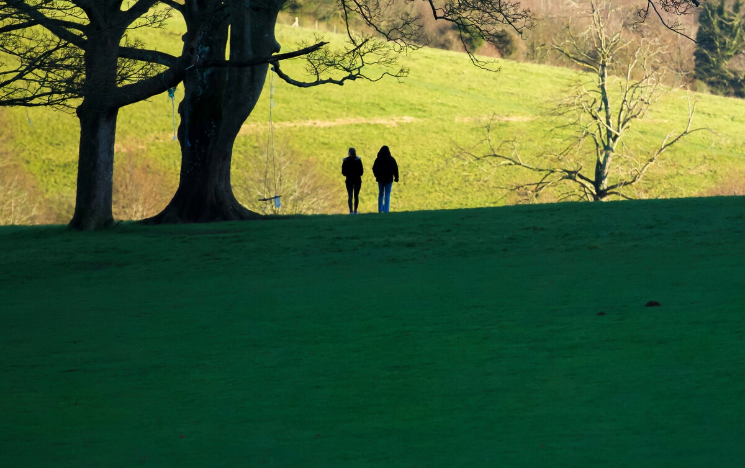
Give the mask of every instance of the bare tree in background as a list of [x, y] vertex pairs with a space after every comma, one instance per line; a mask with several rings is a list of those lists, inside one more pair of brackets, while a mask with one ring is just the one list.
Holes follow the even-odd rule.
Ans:
[[556, 188], [563, 191], [559, 199], [602, 201], [612, 196], [632, 198], [628, 190], [640, 182], [648, 171], [668, 150], [690, 134], [704, 129], [691, 129], [696, 104], [688, 103], [688, 120], [682, 132], [670, 132], [657, 147], [642, 156], [636, 156], [624, 142], [630, 132], [633, 123], [643, 119], [660, 94], [660, 81], [665, 71], [659, 60], [665, 52], [654, 40], [640, 39], [627, 35], [625, 25], [617, 20], [609, 2], [591, 1], [590, 5], [591, 25], [579, 35], [570, 30], [565, 41], [552, 44], [556, 50], [585, 70], [572, 95], [557, 106], [558, 114], [572, 117], [571, 125], [577, 129], [577, 134], [564, 149], [558, 152], [550, 152], [529, 159], [521, 155], [515, 142], [497, 144], [491, 140], [490, 124], [487, 128], [486, 153], [479, 156], [466, 150], [461, 153], [469, 162], [497, 166], [513, 166], [535, 174], [536, 181], [516, 185], [510, 189], [523, 194], [528, 201], [533, 200], [549, 189]]
[[[9, 225], [32, 224], [37, 208], [29, 198], [29, 193], [20, 183], [18, 177], [8, 177], [3, 174], [0, 178], [0, 225]], [[5, 169], [2, 168], [8, 164], [4, 161], [0, 161], [0, 173]]]

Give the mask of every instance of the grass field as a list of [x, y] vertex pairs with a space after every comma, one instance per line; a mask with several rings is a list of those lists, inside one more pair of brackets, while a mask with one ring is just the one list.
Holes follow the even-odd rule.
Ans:
[[[369, 170], [379, 146], [388, 144], [401, 165], [401, 183], [394, 188], [394, 210], [412, 210], [496, 206], [510, 201], [499, 188], [521, 176], [507, 169], [486, 180], [481, 172], [453, 158], [457, 146], [472, 147], [484, 136], [483, 125], [493, 113], [499, 117], [494, 133], [495, 139], [519, 139], [524, 156], [537, 153], [539, 147], [556, 148], [571, 131], [555, 127], [562, 122], [546, 115], [553, 101], [564, 96], [577, 75], [567, 69], [502, 60], [500, 73], [483, 72], [472, 66], [464, 54], [426, 48], [401, 58], [401, 64], [410, 68], [410, 75], [400, 83], [390, 79], [375, 83], [359, 82], [301, 90], [281, 82], [277, 83], [275, 115], [277, 143], [291, 158], [287, 176], [310, 172], [317, 178], [318, 191], [337, 189], [344, 192], [339, 167], [347, 147], [355, 146]], [[668, 158], [650, 171], [641, 197], [675, 197], [700, 195], [745, 178], [745, 101], [698, 94], [698, 113], [693, 125], [713, 128], [718, 135], [696, 134], [670, 153]], [[35, 183], [38, 199], [54, 213], [45, 222], [68, 222], [73, 209], [78, 138], [76, 118], [44, 109], [30, 109], [28, 117], [23, 109], [0, 109], [0, 119], [7, 135], [0, 142]], [[179, 145], [171, 140], [171, 105], [165, 94], [122, 110], [118, 123], [116, 180], [133, 162], [146, 165], [156, 176], [144, 184], [163, 189], [147, 196], [158, 201], [150, 210], [157, 210], [166, 205], [176, 186], [180, 161]], [[268, 119], [268, 93], [264, 93], [237, 142], [234, 155], [233, 180], [238, 198], [246, 203], [258, 198], [256, 185], [250, 174], [263, 173]], [[638, 150], [657, 146], [667, 132], [681, 129], [686, 117], [685, 93], [675, 92], [664, 96], [646, 121], [639, 123], [640, 135], [628, 143]], [[178, 52], [181, 25], [175, 22], [165, 31], [142, 33], [146, 42], [168, 52]], [[279, 25], [276, 33], [285, 50], [291, 50], [298, 39], [312, 40], [314, 31]], [[374, 179], [367, 175], [362, 188], [362, 211], [376, 211]], [[283, 66], [294, 76], [303, 78], [302, 61]], [[327, 211], [342, 212], [346, 205], [342, 196]], [[338, 40], [339, 36], [327, 33], [328, 38]], [[115, 193], [115, 207], [121, 204]]]
[[[61, 226], [1, 228], [0, 239], [0, 460], [3, 467], [448, 467], [740, 467], [745, 465], [745, 315], [745, 204], [742, 196], [582, 204], [575, 203], [347, 216], [282, 217], [247, 223], [149, 227], [128, 224], [100, 233], [72, 233]], [[661, 307], [643, 307], [650, 300], [661, 302]]]

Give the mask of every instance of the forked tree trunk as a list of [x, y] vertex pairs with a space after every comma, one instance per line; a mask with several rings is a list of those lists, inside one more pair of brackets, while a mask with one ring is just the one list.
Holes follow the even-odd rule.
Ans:
[[[178, 132], [182, 156], [180, 177], [177, 192], [164, 210], [156, 216], [143, 221], [147, 224], [193, 223], [258, 219], [260, 215], [245, 208], [238, 202], [233, 193], [231, 179], [231, 169], [233, 144], [246, 117], [231, 115], [227, 110], [225, 91], [220, 93], [213, 90], [225, 90], [228, 73], [225, 69], [200, 69], [188, 72], [185, 82], [185, 97], [179, 107], [182, 122]], [[263, 86], [267, 67], [260, 66], [255, 74], [254, 93], [241, 99], [243, 105], [252, 110]]]
[[[186, 95], [179, 107], [181, 122], [179, 129], [182, 157], [179, 186], [172, 200], [161, 213], [142, 222], [148, 224], [213, 222], [258, 219], [260, 215], [245, 208], [234, 197], [231, 182], [231, 167], [233, 146], [243, 124], [255, 107], [265, 82], [268, 64], [243, 68], [202, 68], [189, 70], [184, 81]], [[252, 12], [246, 0], [230, 3], [230, 32], [227, 24], [209, 24], [197, 51], [202, 59], [224, 59], [227, 42], [230, 35], [230, 59], [239, 61], [268, 56], [280, 50], [274, 38], [274, 27], [279, 6]]]
[[209, 88], [209, 83], [217, 86], [226, 73], [219, 71], [205, 71], [199, 71], [193, 74], [201, 76], [186, 79], [186, 96], [179, 109], [182, 119], [179, 131], [182, 153], [181, 171], [178, 189], [172, 200], [162, 212], [154, 217], [143, 221], [147, 224], [193, 223], [255, 219], [260, 216], [245, 208], [237, 201], [233, 193], [231, 184], [232, 140], [228, 138], [220, 138], [223, 106], [222, 96], [216, 99], [214, 94], [203, 92]]

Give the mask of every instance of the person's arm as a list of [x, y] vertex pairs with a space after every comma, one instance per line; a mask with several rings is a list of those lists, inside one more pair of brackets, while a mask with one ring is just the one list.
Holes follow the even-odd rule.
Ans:
[[393, 173], [395, 182], [398, 182], [399, 180], [399, 171], [398, 166], [396, 160], [392, 158], [393, 160]]
[[345, 159], [342, 164], [342, 175], [346, 177], [346, 168], [347, 162]]
[[360, 178], [364, 173], [364, 169], [363, 164], [361, 158], [359, 161], [359, 172]]

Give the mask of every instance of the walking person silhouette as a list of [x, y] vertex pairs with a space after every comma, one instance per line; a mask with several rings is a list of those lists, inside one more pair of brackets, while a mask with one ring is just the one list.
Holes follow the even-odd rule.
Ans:
[[361, 178], [364, 173], [364, 169], [361, 159], [356, 154], [355, 148], [349, 148], [347, 157], [343, 159], [342, 169], [342, 173], [346, 178], [345, 183], [348, 194], [348, 205], [350, 214], [357, 214], [359, 199], [359, 194], [362, 182]]
[[379, 186], [378, 209], [378, 213], [386, 213], [390, 211], [390, 200], [392, 185], [393, 181], [399, 182], [399, 172], [397, 163], [391, 154], [388, 146], [382, 146], [378, 153], [373, 166], [373, 171]]

